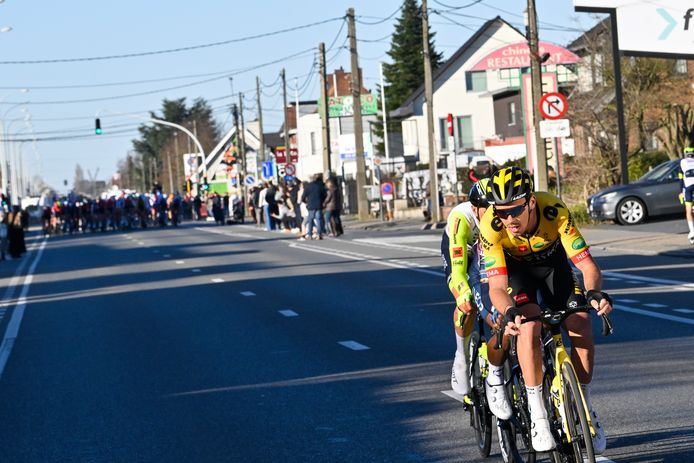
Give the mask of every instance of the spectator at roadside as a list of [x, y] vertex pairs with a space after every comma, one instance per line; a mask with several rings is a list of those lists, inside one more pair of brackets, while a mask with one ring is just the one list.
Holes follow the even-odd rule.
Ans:
[[4, 261], [6, 259], [6, 255], [8, 247], [8, 220], [7, 214], [5, 214], [4, 210], [0, 210], [0, 260]]
[[326, 189], [327, 193], [326, 198], [323, 204], [325, 211], [325, 228], [331, 236], [335, 237], [340, 236], [343, 232], [340, 216], [342, 200], [342, 195], [334, 179], [331, 176], [326, 183]]
[[317, 228], [316, 239], [321, 240], [323, 227], [323, 206], [327, 193], [322, 178], [322, 174], [315, 174], [312, 181], [305, 187], [302, 199], [306, 204], [308, 211], [307, 233], [299, 239], [304, 240], [309, 240], [313, 238], [313, 231], [314, 223]]
[[299, 193], [301, 189], [301, 184], [302, 182], [298, 179], [294, 179], [291, 184], [289, 195], [295, 215], [296, 227], [300, 229], [303, 219], [300, 205], [300, 198]]

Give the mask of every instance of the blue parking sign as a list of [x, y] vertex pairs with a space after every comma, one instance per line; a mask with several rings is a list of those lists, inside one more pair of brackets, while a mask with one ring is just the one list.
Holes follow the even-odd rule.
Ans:
[[263, 162], [262, 169], [262, 173], [263, 177], [265, 180], [269, 180], [273, 178], [274, 176], [274, 169], [273, 162], [272, 160], [268, 160]]

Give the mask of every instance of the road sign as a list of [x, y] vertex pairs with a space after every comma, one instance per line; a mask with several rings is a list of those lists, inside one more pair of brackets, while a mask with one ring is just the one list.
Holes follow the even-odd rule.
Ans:
[[394, 189], [392, 184], [388, 182], [384, 182], [381, 186], [381, 190], [382, 196], [384, 200], [389, 200], [393, 199]]
[[279, 166], [280, 165], [285, 164], [287, 161], [286, 150], [284, 146], [277, 146], [275, 150], [275, 158]]
[[270, 160], [266, 161], [264, 161], [263, 164], [262, 175], [263, 179], [268, 180], [272, 179], [274, 176], [274, 169], [273, 162]]
[[542, 138], [562, 138], [570, 136], [570, 124], [568, 119], [558, 119], [556, 120], [550, 120], [540, 121], [540, 134]]
[[563, 94], [556, 92], [544, 94], [540, 99], [539, 108], [541, 115], [546, 119], [552, 120], [561, 119], [566, 114], [568, 107], [567, 100]]
[[296, 167], [294, 164], [288, 163], [284, 166], [286, 176], [294, 176], [296, 173]]
[[256, 182], [255, 178], [251, 175], [247, 175], [244, 180], [246, 184], [247, 185], [251, 186], [255, 184]]
[[285, 182], [288, 183], [294, 180], [296, 178], [293, 176], [285, 175], [284, 178]]

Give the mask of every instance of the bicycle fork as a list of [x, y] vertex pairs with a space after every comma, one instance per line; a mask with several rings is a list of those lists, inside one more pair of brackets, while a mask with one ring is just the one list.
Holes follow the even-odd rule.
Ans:
[[[566, 418], [565, 408], [566, 404], [564, 394], [564, 382], [561, 370], [565, 364], [574, 371], [574, 376], [576, 375], [575, 370], [564, 347], [563, 339], [561, 334], [552, 334], [555, 347], [555, 356], [554, 360], [555, 370], [552, 380], [550, 393], [553, 406], [560, 416], [562, 424], [562, 429], [570, 444], [574, 438], [569, 429], [569, 425]], [[582, 389], [579, 384], [580, 403], [585, 412], [592, 438], [596, 436], [596, 431], [593, 425], [592, 421]]]

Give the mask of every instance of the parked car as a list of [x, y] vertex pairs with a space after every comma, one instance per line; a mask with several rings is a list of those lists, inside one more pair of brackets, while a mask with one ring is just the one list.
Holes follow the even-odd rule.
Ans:
[[644, 222], [649, 217], [679, 213], [683, 212], [683, 207], [680, 203], [678, 197], [680, 190], [678, 175], [679, 161], [670, 160], [658, 165], [639, 179], [631, 184], [613, 186], [602, 190], [588, 198], [588, 211], [591, 218], [601, 220], [613, 220], [624, 225], [632, 225]]

